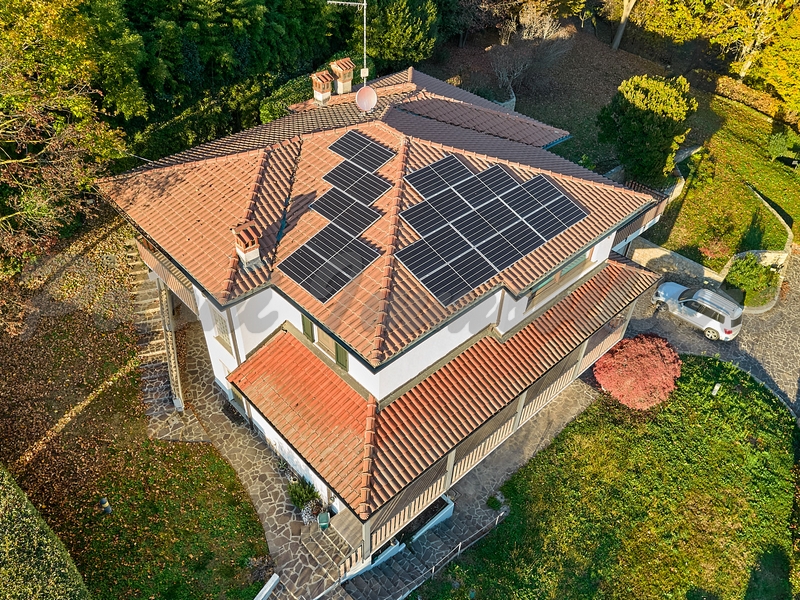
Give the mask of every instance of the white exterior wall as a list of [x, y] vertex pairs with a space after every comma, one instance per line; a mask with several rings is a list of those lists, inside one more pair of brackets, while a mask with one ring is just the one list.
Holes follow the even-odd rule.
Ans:
[[[252, 404], [247, 403], [253, 422], [262, 433], [267, 441], [286, 461], [296, 473], [314, 485], [324, 502], [327, 506], [331, 492], [322, 480], [312, 470], [308, 465], [261, 415]], [[332, 506], [335, 512], [339, 512], [343, 505], [337, 496]]]
[[[213, 368], [215, 379], [219, 386], [228, 393], [229, 399], [232, 395], [230, 384], [225, 377], [238, 366], [233, 354], [217, 341], [215, 334], [214, 320], [211, 312], [216, 310], [195, 286], [195, 294], [199, 312], [199, 316], [203, 329]], [[228, 318], [225, 312], [220, 313], [224, 318]]]
[[378, 372], [374, 373], [358, 361], [351, 359], [349, 371], [351, 376], [370, 392], [379, 401], [409, 381], [462, 344], [497, 321], [498, 312], [503, 293], [499, 290], [474, 306], [467, 312], [401, 355]]
[[234, 323], [241, 360], [245, 360], [246, 355], [258, 346], [268, 336], [287, 321], [302, 332], [302, 313], [272, 288], [268, 288], [233, 306], [231, 310]]
[[566, 275], [562, 285], [558, 286], [548, 294], [535, 298], [533, 305], [528, 310], [528, 294], [517, 300], [508, 294], [503, 304], [502, 314], [497, 327], [498, 332], [503, 335], [512, 329], [538, 308], [546, 304], [566, 288], [596, 267], [598, 263], [605, 261], [609, 256], [614, 237], [613, 233], [598, 243], [591, 249], [590, 262], [585, 265], [583, 269], [574, 269]]

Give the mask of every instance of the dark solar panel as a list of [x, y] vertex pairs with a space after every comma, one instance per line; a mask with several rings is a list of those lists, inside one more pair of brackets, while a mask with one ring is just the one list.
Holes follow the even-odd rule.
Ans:
[[499, 272], [492, 265], [474, 249], [472, 249], [451, 261], [450, 265], [456, 273], [457, 273], [473, 288], [478, 286], [490, 279]]
[[495, 198], [495, 194], [484, 184], [476, 177], [472, 177], [454, 186], [454, 188], [473, 208], [477, 207]]
[[446, 226], [426, 236], [425, 240], [436, 253], [446, 261], [450, 261], [469, 250], [471, 246], [464, 238], [460, 236], [452, 226], [446, 224]]
[[452, 155], [450, 155], [438, 161], [431, 166], [435, 171], [448, 185], [452, 186], [472, 176], [472, 174], [460, 160]]
[[363, 232], [381, 216], [377, 211], [358, 202], [354, 202], [334, 220], [334, 223], [345, 231], [353, 236], [359, 235]]
[[322, 177], [324, 180], [366, 205], [371, 204], [391, 188], [391, 184], [348, 161], [344, 161]]
[[442, 191], [448, 188], [447, 183], [429, 166], [413, 172], [405, 176], [405, 180], [424, 198], [429, 198]]
[[496, 165], [478, 174], [477, 178], [482, 182], [498, 196], [510, 190], [518, 185], [516, 181], [499, 165]]
[[527, 217], [527, 221], [541, 236], [547, 240], [551, 239], [567, 228], [549, 211], [545, 207]]
[[495, 230], [484, 218], [474, 211], [471, 211], [451, 223], [471, 244], [476, 245], [487, 239], [487, 238], [496, 234]]
[[471, 209], [452, 189], [448, 188], [441, 193], [432, 198], [427, 201], [433, 208], [447, 220], [451, 221], [471, 211]]
[[517, 250], [514, 246], [501, 235], [498, 234], [488, 239], [486, 239], [476, 246], [477, 250], [499, 271], [501, 271], [523, 257], [523, 254]]
[[396, 252], [395, 256], [420, 280], [442, 265], [442, 259], [430, 246], [425, 240], [419, 240]]
[[356, 201], [353, 198], [336, 188], [332, 188], [312, 203], [311, 208], [331, 221], [335, 219]]
[[312, 250], [326, 259], [337, 253], [354, 237], [334, 224], [329, 224], [312, 237], [304, 246]]
[[451, 267], [445, 264], [444, 266], [421, 281], [425, 286], [437, 299], [441, 303], [446, 306], [457, 300], [470, 291], [473, 287], [468, 283]]
[[350, 130], [330, 146], [329, 149], [370, 172], [374, 172], [395, 156], [394, 152], [374, 142], [365, 136], [355, 131]]
[[368, 174], [365, 170], [348, 161], [344, 161], [323, 176], [324, 180], [338, 188], [345, 191], [362, 177]]
[[304, 246], [302, 246], [280, 263], [279, 268], [296, 282], [300, 284], [319, 268], [325, 262], [324, 258]]
[[406, 176], [407, 180], [426, 200], [404, 211], [400, 215], [424, 238], [397, 252], [398, 259], [445, 305], [484, 283], [584, 217], [588, 214], [544, 176], [538, 176], [520, 185], [503, 167], [496, 165], [474, 176], [455, 156], [448, 156]]
[[404, 219], [420, 236], [424, 236], [441, 227], [448, 222], [427, 202], [421, 202], [404, 211], [401, 215]]

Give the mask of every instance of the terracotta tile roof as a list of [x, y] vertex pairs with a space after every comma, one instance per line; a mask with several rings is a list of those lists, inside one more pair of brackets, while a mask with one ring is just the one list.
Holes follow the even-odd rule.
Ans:
[[357, 507], [362, 485], [362, 471], [365, 465], [365, 434], [369, 417], [374, 418], [375, 400], [362, 397], [299, 340], [283, 329], [229, 376], [229, 380], [241, 390], [291, 445], [341, 496], [349, 498]]
[[228, 377], [244, 393], [362, 519], [375, 512], [393, 496], [541, 377], [544, 373], [659, 280], [659, 276], [615, 255], [598, 273], [504, 343], [491, 335], [484, 337], [373, 416], [374, 399], [364, 399], [290, 333], [281, 332]]
[[[408, 93], [381, 97], [374, 113], [363, 115], [350, 103], [306, 110], [254, 129], [207, 144], [139, 170], [100, 182], [102, 191], [135, 221], [155, 244], [223, 305], [266, 284], [278, 287], [337, 336], [347, 346], [376, 367], [498, 285], [504, 285], [515, 295], [655, 200], [649, 195], [635, 192], [533, 145], [408, 112]], [[441, 306], [394, 257], [394, 251], [413, 242], [417, 235], [399, 216], [400, 211], [423, 200], [403, 182], [404, 175], [449, 154], [459, 155], [475, 172], [502, 162], [522, 181], [542, 172], [587, 209], [589, 216], [449, 307]], [[273, 266], [290, 254], [328, 223], [308, 206], [331, 187], [321, 177], [343, 160], [327, 148], [349, 128], [353, 128], [398, 153], [377, 173], [393, 184], [393, 188], [373, 205], [383, 216], [362, 235], [382, 255], [324, 305]], [[245, 268], [239, 263], [231, 230], [249, 221], [256, 223], [263, 262]], [[515, 117], [476, 107], [483, 128], [522, 139], [534, 134]], [[456, 122], [453, 106], [462, 111], [466, 105], [429, 94], [418, 94], [427, 114], [443, 113]], [[501, 130], [500, 119], [511, 119], [519, 133]]]
[[527, 117], [501, 112], [498, 107], [490, 109], [458, 101], [446, 101], [446, 98], [425, 92], [407, 97], [397, 108], [423, 117], [469, 129], [534, 146], [542, 147], [551, 145], [570, 136], [567, 131], [550, 126]]

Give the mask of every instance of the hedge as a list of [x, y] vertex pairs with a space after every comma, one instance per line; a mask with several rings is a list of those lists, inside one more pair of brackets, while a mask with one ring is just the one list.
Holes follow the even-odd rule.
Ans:
[[0, 600], [82, 600], [90, 597], [82, 578], [69, 554], [61, 541], [45, 522], [9, 473], [0, 465]]

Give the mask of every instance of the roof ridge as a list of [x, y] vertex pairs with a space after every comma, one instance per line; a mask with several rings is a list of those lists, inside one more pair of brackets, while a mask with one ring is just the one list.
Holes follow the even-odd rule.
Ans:
[[370, 394], [367, 400], [367, 412], [365, 422], [365, 430], [361, 472], [360, 500], [358, 509], [360, 518], [365, 520], [370, 517], [371, 512], [372, 478], [373, 480], [374, 459], [376, 448], [377, 408], [377, 402], [374, 396]]
[[[463, 104], [471, 108], [496, 115], [500, 117], [513, 119], [524, 122], [532, 123], [553, 130], [562, 131], [569, 135], [568, 131], [558, 127], [553, 126], [523, 114], [515, 111], [510, 113], [495, 109], [474, 104], [432, 92], [424, 87], [418, 90], [420, 95], [425, 94], [435, 99], [453, 103]], [[399, 107], [409, 102], [413, 98], [409, 97], [396, 105]], [[482, 133], [486, 132], [469, 127], [464, 127], [474, 131], [478, 131]], [[427, 117], [438, 121], [435, 117]], [[407, 111], [416, 114], [413, 110]], [[501, 138], [505, 140], [510, 138]], [[491, 133], [488, 135], [496, 135]]]
[[[651, 200], [655, 200], [652, 195], [636, 191], [614, 182], [609, 179], [607, 183], [560, 173], [536, 166], [533, 166], [518, 162], [488, 155], [439, 143], [433, 142], [420, 138], [409, 136], [414, 142], [458, 154], [479, 158], [525, 169], [533, 169], [549, 175], [557, 179], [564, 179], [588, 184], [606, 189], [611, 189], [628, 193]], [[535, 148], [541, 151], [558, 156], [543, 148], [532, 146], [528, 147]], [[520, 143], [513, 140], [505, 140], [512, 143]], [[562, 159], [571, 164], [575, 165], [576, 163]]]
[[393, 288], [393, 274], [395, 267], [395, 252], [397, 248], [398, 234], [400, 226], [400, 208], [403, 198], [405, 184], [403, 176], [406, 168], [408, 155], [408, 142], [404, 136], [401, 141], [401, 145], [396, 168], [399, 174], [392, 192], [393, 196], [393, 202], [388, 216], [391, 231], [387, 239], [387, 247], [381, 285], [378, 293], [379, 301], [377, 324], [374, 331], [373, 344], [369, 359], [371, 363], [378, 364], [384, 355], [383, 347], [385, 343], [386, 327]]

